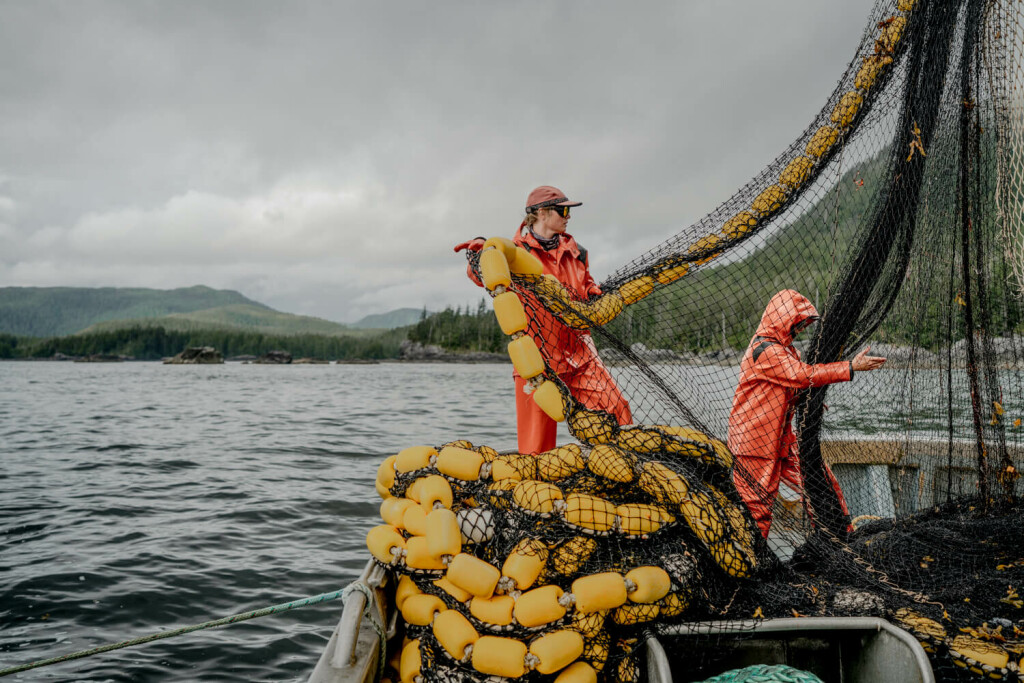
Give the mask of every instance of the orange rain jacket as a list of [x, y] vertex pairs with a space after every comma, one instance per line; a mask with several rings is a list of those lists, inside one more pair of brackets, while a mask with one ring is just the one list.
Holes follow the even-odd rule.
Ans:
[[[799, 353], [792, 345], [792, 327], [809, 318], [817, 318], [817, 312], [809, 300], [794, 290], [783, 290], [771, 298], [741, 363], [740, 374], [729, 420], [728, 447], [736, 456], [734, 479], [737, 489], [766, 537], [770, 528], [773, 503], [782, 479], [802, 493], [796, 438], [792, 426], [798, 390], [852, 380], [852, 364], [845, 361], [813, 365], [801, 362]], [[838, 496], [843, 510], [847, 511], [845, 500], [830, 470], [825, 464], [826, 474]]]
[[[632, 419], [628, 404], [598, 356], [589, 331], [569, 328], [538, 302], [532, 300], [530, 322], [526, 332], [534, 339], [550, 367], [567, 386], [574, 397], [587, 407], [594, 410], [606, 410], [614, 415], [620, 424], [630, 424]], [[539, 259], [545, 273], [556, 277], [574, 297], [583, 300], [603, 293], [590, 274], [587, 250], [580, 246], [570, 234], [562, 233], [557, 247], [549, 251], [544, 249], [531, 232], [521, 227], [513, 240]], [[556, 447], [556, 424], [522, 390], [526, 382], [514, 371], [519, 449], [521, 453], [540, 453]], [[468, 266], [467, 273], [476, 284], [483, 285]]]

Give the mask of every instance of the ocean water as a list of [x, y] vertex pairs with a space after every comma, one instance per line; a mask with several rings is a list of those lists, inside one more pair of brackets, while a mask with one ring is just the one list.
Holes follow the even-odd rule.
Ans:
[[[156, 363], [92, 364], [6, 362], [0, 370], [0, 669], [339, 589], [358, 575], [367, 560], [363, 536], [377, 520], [379, 501], [372, 482], [381, 458], [405, 447], [464, 438], [510, 450], [515, 445], [511, 366], [500, 364], [459, 365], [407, 364], [275, 366], [258, 365], [166, 366]], [[26, 672], [7, 680], [172, 681], [303, 681], [309, 674], [341, 613], [340, 600]]]
[[[504, 450], [516, 447], [510, 365], [504, 364], [255, 365], [165, 366], [158, 363], [97, 364], [5, 362], [0, 371], [0, 669], [235, 614], [342, 588], [359, 574], [367, 559], [363, 534], [380, 519], [373, 483], [379, 461], [404, 447], [463, 439]], [[341, 601], [335, 601], [31, 671], [7, 679], [27, 681], [305, 681], [340, 616]], [[831, 391], [826, 438], [944, 438], [946, 408], [940, 371], [881, 370]], [[676, 378], [674, 388], [717, 436], [723, 436], [737, 368], [675, 366], [661, 370]], [[1006, 412], [1011, 419], [1024, 414], [1019, 373], [1003, 373]], [[958, 436], [970, 437], [969, 398], [956, 401]], [[644, 422], [666, 416], [659, 406], [636, 401], [634, 415]], [[621, 381], [629, 382], [633, 369], [612, 368]]]

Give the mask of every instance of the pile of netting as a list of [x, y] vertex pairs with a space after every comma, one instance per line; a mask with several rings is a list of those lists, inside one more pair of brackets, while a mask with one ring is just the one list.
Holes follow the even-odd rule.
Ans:
[[396, 679], [411, 683], [419, 676], [427, 680], [556, 674], [561, 683], [592, 682], [603, 672], [609, 680], [639, 681], [638, 647], [652, 622], [706, 617], [735, 597], [736, 581], [751, 576], [757, 567], [753, 528], [740, 503], [730, 495], [729, 470], [732, 459], [723, 444], [694, 431], [662, 426], [646, 430], [662, 438], [660, 451], [642, 455], [611, 444], [562, 446], [538, 455], [503, 454], [462, 441], [439, 447], [410, 447], [383, 462], [377, 477], [383, 523], [370, 531], [366, 542], [375, 559], [399, 575], [395, 601], [406, 626], [406, 642], [392, 654]]
[[[469, 263], [490, 294], [515, 367], [539, 407], [579, 442], [534, 459], [456, 444], [401, 454], [378, 478], [386, 524], [372, 532], [370, 546], [378, 560], [403, 576], [399, 598], [409, 631], [394, 674], [402, 679], [565, 676], [565, 680], [637, 680], [638, 644], [667, 621], [735, 623], [737, 637], [751, 618], [878, 615], [910, 631], [927, 647], [938, 679], [1023, 678], [1024, 564], [1019, 476], [1024, 413], [1022, 274], [1024, 270], [1024, 35], [1021, 4], [1001, 0], [878, 0], [853, 59], [821, 111], [789, 148], [709, 215], [634, 259], [601, 284], [602, 294], [583, 299], [545, 271], [533, 254], [507, 238], [491, 238]], [[795, 343], [806, 363], [848, 361], [869, 344], [887, 365], [846, 382], [792, 392], [799, 477], [780, 486], [770, 530], [763, 539], [740, 499], [733, 462], [750, 454], [728, 452], [729, 419], [738, 373], [769, 299], [783, 289], [799, 290], [821, 315], [810, 337]], [[590, 338], [609, 371], [605, 385], [571, 389], [551, 352], [551, 340]], [[623, 425], [594, 397], [618, 392], [628, 400], [633, 422]], [[722, 636], [708, 637], [707, 657], [715, 657]], [[784, 73], [771, 72], [787, 88], [798, 88]]]

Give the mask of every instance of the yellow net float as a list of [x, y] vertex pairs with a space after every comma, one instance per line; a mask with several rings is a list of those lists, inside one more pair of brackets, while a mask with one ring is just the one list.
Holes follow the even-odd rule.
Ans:
[[400, 671], [401, 683], [415, 683], [416, 679], [420, 677], [421, 671], [421, 659], [418, 640], [411, 640], [402, 650], [400, 664]]
[[634, 428], [621, 429], [616, 438], [616, 443], [619, 447], [636, 453], [647, 454], [654, 453], [662, 450], [663, 438], [660, 432], [642, 427], [632, 427]]
[[388, 488], [384, 487], [379, 482], [375, 482], [375, 490], [382, 500], [385, 500], [389, 498], [393, 497]]
[[563, 590], [556, 585], [549, 584], [522, 593], [515, 601], [513, 616], [520, 625], [530, 628], [546, 625], [558, 620], [565, 616], [567, 609], [560, 601], [563, 595]]
[[801, 156], [791, 161], [782, 172], [779, 177], [780, 183], [788, 187], [792, 190], [798, 189], [807, 179], [811, 170], [814, 165], [814, 160], [806, 156]]
[[602, 534], [610, 532], [616, 527], [617, 519], [615, 506], [611, 502], [596, 496], [574, 492], [566, 495], [564, 518], [567, 524], [579, 528]]
[[593, 447], [587, 458], [587, 469], [594, 474], [603, 478], [620, 483], [631, 483], [634, 478], [634, 467], [635, 459], [616, 447], [602, 444]]
[[373, 527], [367, 534], [366, 540], [368, 549], [375, 559], [384, 564], [395, 564], [407, 551], [407, 545], [406, 540], [394, 526], [385, 524]]
[[562, 480], [579, 472], [584, 469], [585, 463], [580, 446], [576, 444], [567, 444], [542, 453], [536, 456], [537, 477], [543, 481], [552, 482]]
[[635, 503], [615, 506], [618, 519], [618, 529], [623, 533], [629, 536], [641, 536], [653, 533], [657, 531], [666, 524], [670, 524], [675, 521], [675, 517], [659, 506], [648, 504]]
[[404, 510], [402, 527], [414, 536], [426, 536], [426, 523], [427, 511], [421, 506], [415, 503], [411, 506], [407, 506]]
[[404, 515], [407, 510], [412, 507], [419, 507], [416, 502], [406, 498], [397, 498], [392, 497], [383, 500], [380, 506], [380, 515], [384, 522], [399, 529], [404, 529]]
[[924, 616], [909, 608], [900, 608], [892, 615], [898, 625], [914, 634], [927, 652], [934, 654], [936, 650], [936, 646], [945, 641], [947, 635], [944, 627], [938, 622]]
[[480, 635], [465, 616], [455, 610], [444, 610], [433, 619], [432, 630], [437, 641], [448, 654], [457, 661], [465, 660], [471, 651], [470, 647], [479, 639]]
[[788, 193], [785, 188], [780, 185], [772, 185], [760, 193], [754, 200], [751, 205], [751, 209], [762, 217], [767, 217], [776, 212], [782, 205], [788, 197]]
[[582, 661], [577, 661], [565, 668], [555, 679], [555, 683], [597, 683], [597, 673], [594, 668], [587, 663]]
[[950, 654], [954, 659], [954, 663], [965, 667], [978, 674], [998, 679], [1006, 675], [1006, 670], [1009, 663], [1009, 653], [999, 646], [968, 635], [964, 634], [954, 637], [949, 643]]
[[482, 598], [489, 598], [493, 594], [501, 576], [501, 572], [491, 564], [468, 553], [460, 553], [454, 556], [447, 566], [446, 577], [451, 583], [477, 597]]
[[507, 347], [509, 356], [516, 371], [523, 379], [529, 379], [543, 373], [546, 367], [545, 363], [535, 342], [530, 336], [525, 335], [510, 341]]
[[462, 548], [462, 534], [456, 514], [447, 508], [439, 508], [430, 512], [426, 517], [426, 536], [428, 551], [432, 556], [440, 558], [447, 556], [451, 557], [460, 553]]
[[417, 489], [420, 504], [425, 510], [430, 511], [438, 504], [446, 508], [450, 508], [453, 502], [454, 498], [451, 486], [448, 481], [439, 475], [430, 475], [422, 479]]
[[738, 239], [755, 228], [757, 224], [757, 218], [749, 211], [744, 211], [737, 214], [725, 222], [722, 228], [721, 233], [728, 239]]
[[535, 583], [546, 563], [549, 551], [543, 542], [535, 539], [522, 539], [504, 561], [501, 571], [503, 584], [513, 589], [522, 591], [527, 589]]
[[513, 491], [513, 500], [520, 508], [537, 514], [548, 515], [555, 510], [557, 501], [563, 501], [562, 491], [555, 485], [540, 481], [532, 480], [520, 481]]
[[879, 75], [885, 67], [892, 63], [893, 59], [890, 55], [872, 55], [864, 58], [863, 62], [854, 79], [854, 87], [866, 93], [872, 86]]
[[628, 600], [626, 585], [622, 576], [615, 572], [601, 572], [578, 578], [571, 584], [571, 592], [574, 598], [576, 611], [585, 614], [615, 609], [625, 604]]
[[611, 618], [616, 624], [623, 625], [632, 625], [649, 622], [657, 618], [660, 612], [660, 607], [655, 604], [627, 604], [617, 608], [611, 612]]
[[400, 611], [405, 599], [413, 595], [422, 594], [422, 592], [413, 579], [407, 575], [402, 575], [398, 581], [395, 592], [395, 605]]
[[480, 477], [480, 470], [485, 461], [483, 455], [476, 451], [461, 447], [453, 446], [446, 446], [440, 450], [436, 460], [436, 468], [443, 475], [463, 481], [477, 481]]
[[524, 675], [527, 671], [525, 659], [528, 652], [526, 644], [518, 640], [503, 637], [486, 635], [481, 637], [474, 643], [471, 658], [472, 667], [477, 671], [484, 674], [512, 678], [517, 678]]
[[729, 575], [735, 578], [745, 578], [750, 575], [754, 567], [754, 557], [751, 550], [727, 539], [708, 544], [708, 549], [715, 563]]
[[408, 473], [433, 466], [436, 460], [437, 452], [432, 446], [416, 446], [404, 449], [395, 456], [394, 465], [395, 470], [399, 473]]
[[456, 602], [465, 603], [473, 597], [472, 594], [450, 582], [445, 576], [441, 578], [433, 581], [433, 585], [453, 598]]
[[726, 531], [725, 524], [718, 514], [709, 495], [692, 488], [687, 498], [679, 504], [679, 510], [687, 524], [700, 541], [707, 546], [720, 540], [724, 537]]
[[902, 38], [907, 22], [906, 17], [896, 16], [890, 19], [885, 23], [878, 41], [884, 51], [890, 52], [894, 51], [896, 46]]
[[506, 456], [498, 456], [489, 463], [490, 467], [489, 476], [493, 481], [512, 480], [517, 482], [523, 479], [520, 473], [516, 462]]
[[830, 120], [840, 128], [846, 128], [850, 125], [857, 114], [863, 101], [863, 96], [859, 93], [855, 91], [851, 91], [844, 94], [837, 103], [834, 108]]
[[431, 554], [429, 548], [427, 540], [424, 536], [413, 536], [406, 540], [406, 546], [405, 563], [407, 567], [414, 570], [429, 571], [438, 571], [443, 570], [447, 567], [442, 559]]
[[583, 638], [578, 632], [567, 630], [558, 630], [543, 635], [533, 640], [529, 646], [529, 653], [536, 657], [535, 670], [542, 674], [551, 674], [561, 670], [571, 664], [583, 654], [584, 642]]
[[573, 611], [570, 620], [571, 628], [582, 634], [586, 640], [593, 637], [604, 627], [608, 613], [604, 610], [590, 613], [581, 613], [578, 609]]
[[489, 625], [500, 627], [512, 625], [513, 619], [513, 611], [517, 602], [511, 596], [505, 595], [496, 595], [489, 598], [475, 597], [470, 601], [470, 613], [478, 620]]
[[549, 380], [545, 380], [541, 384], [533, 393], [533, 398], [537, 405], [552, 419], [557, 422], [561, 422], [565, 420], [565, 401], [557, 385], [553, 382]]
[[611, 415], [602, 411], [593, 411], [583, 408], [578, 408], [569, 414], [567, 418], [567, 423], [574, 436], [584, 442], [595, 444], [607, 443], [614, 438], [617, 430], [617, 424]]
[[898, 0], [897, 5], [897, 10], [904, 12], [909, 12], [913, 10], [918, 0]]
[[496, 318], [504, 334], [509, 335], [524, 331], [528, 325], [528, 319], [524, 308], [517, 294], [507, 291], [494, 297], [492, 301]]
[[496, 461], [507, 462], [514, 468], [521, 480], [534, 479], [537, 477], [536, 461], [535, 457], [531, 455], [511, 454], [500, 455]]
[[638, 683], [640, 676], [640, 670], [635, 656], [629, 655], [620, 660], [616, 668], [615, 679], [616, 683]]
[[624, 307], [625, 301], [620, 292], [616, 291], [612, 291], [601, 296], [590, 304], [587, 309], [588, 314], [587, 316], [592, 323], [598, 325], [604, 325], [610, 322], [620, 314]]
[[597, 542], [592, 538], [585, 536], [576, 536], [565, 542], [551, 552], [550, 563], [553, 570], [559, 574], [566, 576], [575, 575], [597, 547]]
[[435, 615], [447, 609], [444, 603], [439, 597], [424, 593], [409, 595], [404, 601], [401, 610], [402, 616], [406, 623], [418, 626], [429, 626], [434, 620]]
[[543, 273], [543, 266], [541, 262], [524, 248], [517, 246], [513, 258], [509, 264], [510, 271], [514, 274], [518, 275], [533, 276], [541, 276]]
[[395, 462], [398, 455], [392, 455], [385, 459], [378, 467], [376, 478], [376, 483], [382, 486], [386, 489], [390, 489], [394, 485], [395, 479]]
[[[665, 597], [671, 589], [671, 579], [664, 569], [654, 566], [641, 566], [633, 569], [626, 573], [625, 578], [627, 585], [627, 593], [629, 601], [635, 603], [654, 603]], [[634, 590], [628, 590], [631, 583]]]
[[690, 597], [688, 593], [681, 591], [667, 594], [658, 604], [660, 608], [660, 615], [669, 618], [677, 616], [681, 614], [689, 607]]
[[834, 127], [826, 125], [821, 127], [812, 135], [805, 148], [805, 152], [811, 157], [818, 158], [823, 157], [839, 138], [840, 131]]
[[711, 234], [703, 237], [688, 248], [687, 254], [695, 254], [709, 252], [705, 257], [694, 261], [694, 265], [701, 265], [708, 262], [717, 256], [721, 252], [717, 251], [720, 247], [723, 240], [719, 234]]
[[690, 487], [685, 478], [660, 462], [647, 462], [642, 465], [638, 483], [641, 489], [659, 503], [677, 505], [688, 499]]
[[584, 651], [582, 656], [595, 670], [599, 672], [603, 670], [608, 659], [610, 647], [610, 638], [607, 633], [603, 631], [585, 640], [584, 645]]
[[496, 248], [491, 248], [480, 251], [479, 266], [484, 287], [489, 291], [493, 291], [498, 287], [508, 287], [511, 283], [511, 273], [508, 261], [502, 251]]
[[508, 263], [512, 262], [516, 255], [516, 250], [517, 246], [513, 240], [503, 237], [491, 237], [486, 240], [483, 245], [482, 250], [487, 250], [493, 248], [500, 252], [504, 257]]
[[643, 275], [627, 282], [621, 285], [618, 291], [622, 298], [624, 304], [628, 305], [635, 303], [649, 295], [655, 289], [656, 280], [651, 275]]

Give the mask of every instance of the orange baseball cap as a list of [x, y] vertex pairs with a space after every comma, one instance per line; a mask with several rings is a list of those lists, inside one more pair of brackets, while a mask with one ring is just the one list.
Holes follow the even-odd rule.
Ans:
[[562, 191], [552, 186], [539, 186], [530, 192], [526, 204], [526, 209], [527, 213], [531, 213], [541, 208], [545, 208], [553, 206], [566, 206], [573, 207], [582, 205], [582, 203], [569, 201]]

